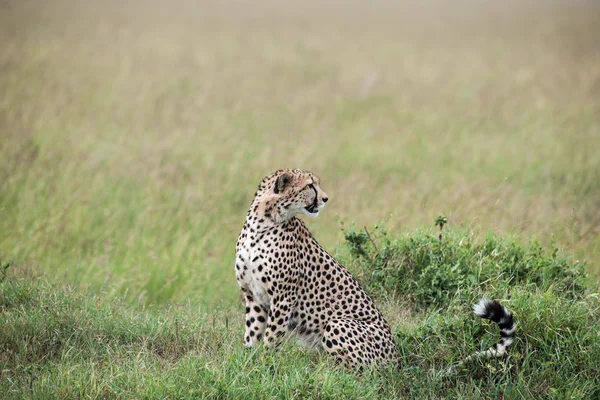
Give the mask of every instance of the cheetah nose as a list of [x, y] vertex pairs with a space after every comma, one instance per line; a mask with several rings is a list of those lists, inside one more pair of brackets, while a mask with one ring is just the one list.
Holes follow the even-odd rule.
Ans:
[[328, 197], [323, 197], [322, 199], [323, 203], [326, 203], [328, 201]]

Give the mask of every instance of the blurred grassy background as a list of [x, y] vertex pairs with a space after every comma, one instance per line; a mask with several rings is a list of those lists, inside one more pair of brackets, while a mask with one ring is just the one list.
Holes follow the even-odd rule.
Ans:
[[391, 215], [390, 224], [401, 230], [430, 225], [438, 214], [448, 215], [451, 224], [468, 227], [477, 234], [489, 231], [537, 236], [544, 244], [554, 240], [578, 258], [588, 259], [591, 271], [600, 272], [600, 3], [545, 1], [422, 2], [376, 0], [367, 4], [356, 0], [316, 2], [151, 0], [143, 1], [7, 0], [0, 7], [0, 257], [63, 281], [148, 302], [189, 299], [211, 305], [236, 303], [238, 291], [233, 272], [234, 245], [259, 180], [275, 169], [295, 166], [318, 173], [331, 200], [321, 217], [308, 223], [318, 240], [331, 251], [342, 241], [339, 218], [363, 227]]

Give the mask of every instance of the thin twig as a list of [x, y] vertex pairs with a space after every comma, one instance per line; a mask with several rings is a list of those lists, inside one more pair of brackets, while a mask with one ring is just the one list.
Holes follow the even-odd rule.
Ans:
[[378, 255], [379, 255], [379, 251], [377, 246], [366, 227], [365, 225], [364, 228], [364, 229], [369, 239], [373, 245], [377, 254]]

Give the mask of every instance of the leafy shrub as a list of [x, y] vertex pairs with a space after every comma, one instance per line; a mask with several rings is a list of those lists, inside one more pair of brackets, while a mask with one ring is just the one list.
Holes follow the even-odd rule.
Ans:
[[454, 299], [473, 301], [484, 293], [490, 295], [504, 296], [508, 289], [516, 285], [544, 290], [548, 289], [572, 299], [580, 298], [586, 294], [586, 276], [583, 262], [573, 262], [556, 248], [547, 253], [535, 240], [521, 246], [513, 239], [490, 234], [482, 240], [476, 241], [471, 234], [463, 230], [451, 230], [437, 236], [431, 233], [420, 232], [399, 237], [390, 235], [383, 224], [377, 224], [371, 233], [366, 229], [357, 232], [353, 227], [344, 230], [345, 239], [355, 268], [362, 277], [361, 282], [371, 291], [381, 291], [411, 299], [416, 306], [448, 307]]

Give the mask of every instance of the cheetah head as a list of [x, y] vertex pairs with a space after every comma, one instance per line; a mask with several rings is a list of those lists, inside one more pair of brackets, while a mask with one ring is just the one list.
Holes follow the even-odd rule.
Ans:
[[271, 218], [275, 222], [283, 222], [299, 214], [303, 214], [313, 217], [317, 216], [328, 200], [326, 193], [321, 189], [319, 178], [311, 172], [299, 170], [286, 169], [277, 171], [272, 174], [263, 180], [259, 186], [256, 198], [260, 200], [264, 214], [267, 218]]

